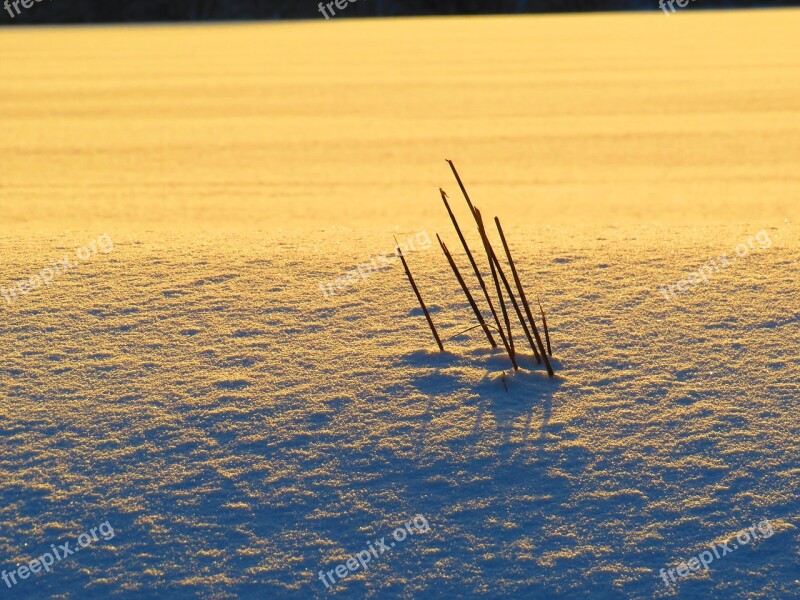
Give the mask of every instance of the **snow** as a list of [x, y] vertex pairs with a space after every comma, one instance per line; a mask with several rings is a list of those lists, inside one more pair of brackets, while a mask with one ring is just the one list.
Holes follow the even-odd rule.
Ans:
[[[2, 592], [18, 598], [375, 598], [785, 598], [800, 597], [799, 386], [797, 174], [798, 79], [779, 76], [795, 68], [798, 11], [477, 19], [419, 19], [266, 25], [18, 30], [0, 37], [0, 54], [8, 64], [2, 193], [2, 286], [33, 274], [105, 233], [115, 245], [2, 308], [0, 500], [0, 568], [9, 571], [107, 521], [116, 533]], [[541, 296], [553, 340], [555, 379], [534, 363], [517, 331], [522, 368], [514, 374], [503, 351], [490, 349], [472, 316], [433, 234], [441, 234], [474, 292], [478, 290], [437, 193], [443, 186], [482, 265], [478, 239], [444, 158], [454, 159], [477, 207], [501, 220], [529, 296]], [[326, 299], [318, 284], [335, 279], [423, 230], [434, 243], [405, 254], [445, 345], [439, 353], [398, 261]], [[774, 531], [667, 587], [658, 575], [767, 518]], [[430, 524], [327, 590], [318, 578], [419, 514]], [[670, 302], [659, 292], [763, 230], [771, 241]]]

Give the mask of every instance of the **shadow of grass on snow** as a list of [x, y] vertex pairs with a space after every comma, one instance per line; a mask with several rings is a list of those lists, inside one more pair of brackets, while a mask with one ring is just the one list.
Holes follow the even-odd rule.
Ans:
[[[542, 439], [545, 435], [552, 411], [552, 397], [565, 380], [560, 373], [563, 366], [557, 358], [550, 358], [557, 375], [550, 379], [542, 365], [538, 365], [532, 355], [518, 353], [516, 358], [521, 370], [514, 371], [507, 355], [501, 349], [473, 349], [464, 353], [416, 351], [408, 353], [399, 357], [400, 362], [414, 369], [411, 384], [430, 398], [428, 411], [432, 411], [434, 398], [466, 392], [476, 396], [473, 401], [480, 410], [476, 427], [480, 427], [489, 412], [506, 442], [510, 441], [513, 426], [515, 422], [524, 416], [526, 420], [522, 443], [527, 443], [533, 423], [534, 414], [538, 414], [539, 423], [537, 439]], [[476, 381], [477, 371], [484, 371], [482, 377]]]

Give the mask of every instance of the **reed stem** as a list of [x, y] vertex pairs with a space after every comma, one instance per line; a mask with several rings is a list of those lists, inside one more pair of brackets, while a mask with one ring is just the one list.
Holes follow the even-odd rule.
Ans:
[[447, 194], [440, 188], [441, 196], [452, 222], [472, 267], [474, 273], [478, 280], [496, 324], [497, 328], [510, 359], [515, 370], [519, 370], [515, 359], [513, 350], [508, 341], [492, 301], [485, 283], [467, 243], [455, 216], [447, 200]]
[[454, 260], [445, 244], [437, 233], [437, 239], [462, 289], [479, 323], [492, 347], [496, 348], [497, 344], [490, 332], [485, 322], [484, 318], [463, 279]]
[[495, 217], [495, 221], [504, 249], [506, 253], [519, 294], [532, 328], [536, 341], [545, 363], [549, 377], [554, 377], [554, 372], [546, 353], [540, 336], [534, 320], [514, 262], [502, 228], [500, 223], [499, 218]]
[[444, 351], [443, 345], [440, 339], [429, 313], [425, 305], [403, 254], [395, 236], [396, 250], [401, 260], [410, 283], [414, 291], [437, 343], [439, 347], [440, 351]]

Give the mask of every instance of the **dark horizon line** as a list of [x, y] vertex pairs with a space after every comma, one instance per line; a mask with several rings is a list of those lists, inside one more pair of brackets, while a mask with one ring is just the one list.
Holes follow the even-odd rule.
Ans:
[[[80, 10], [77, 2], [62, 8], [47, 11], [46, 6], [55, 8], [58, 4], [35, 5], [11, 19], [0, 3], [0, 13], [6, 16], [0, 20], [0, 26], [151, 25], [159, 24], [226, 23], [304, 21], [326, 21], [324, 17], [310, 8], [317, 9], [318, 4], [310, 4], [298, 12], [296, 4], [284, 14], [266, 14], [257, 6], [237, 12], [225, 12], [226, 8], [215, 9], [210, 6], [215, 0], [199, 0], [204, 8], [197, 9], [187, 5], [183, 9], [173, 6], [178, 12], [164, 15], [162, 10], [143, 10], [136, 14], [125, 15], [115, 14], [114, 10], [128, 10], [132, 5], [113, 7], [103, 15]], [[427, 10], [418, 6], [395, 7], [380, 14], [368, 11], [378, 9], [392, 0], [376, 3], [367, 8], [367, 0], [359, 0], [359, 4], [354, 4], [340, 10], [329, 20], [346, 19], [375, 19], [421, 17], [490, 16], [574, 14], [631, 12], [644, 13], [663, 11], [656, 0], [551, 0], [552, 4], [532, 10], [527, 8], [528, 0], [516, 0], [517, 6], [524, 5], [526, 10], [510, 10], [506, 8], [483, 10]], [[691, 0], [687, 7], [679, 8], [675, 3], [676, 14], [685, 11], [733, 10], [750, 10], [791, 8], [800, 6], [800, 0], [771, 0], [765, 3], [754, 0]]]

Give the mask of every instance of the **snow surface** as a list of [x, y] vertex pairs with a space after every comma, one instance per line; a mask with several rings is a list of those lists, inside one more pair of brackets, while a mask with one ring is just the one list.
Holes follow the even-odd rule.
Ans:
[[[4, 216], [0, 286], [28, 277], [106, 232], [115, 244], [9, 305], [1, 299], [4, 359], [0, 374], [0, 569], [11, 570], [108, 520], [116, 534], [1, 593], [14, 598], [772, 598], [800, 598], [800, 426], [797, 180], [800, 80], [785, 75], [797, 67], [797, 11], [760, 12], [506, 19], [427, 19], [247, 26], [50, 29], [4, 32], [0, 53], [8, 68], [0, 209]], [[475, 291], [474, 282], [436, 190], [446, 188], [474, 250], [478, 239], [443, 158], [453, 158], [483, 215], [500, 217], [530, 296], [538, 293], [549, 315], [557, 377], [551, 381], [526, 352], [515, 374], [501, 350], [491, 351], [473, 319], [433, 235], [440, 232]], [[325, 299], [320, 287], [423, 230], [434, 244], [406, 255], [446, 346], [440, 354], [397, 262]], [[737, 550], [668, 588], [658, 575], [767, 518], [775, 533]], [[317, 578], [416, 516], [423, 514], [431, 530], [416, 533], [328, 590]], [[764, 231], [771, 241], [670, 302], [658, 291]]]

